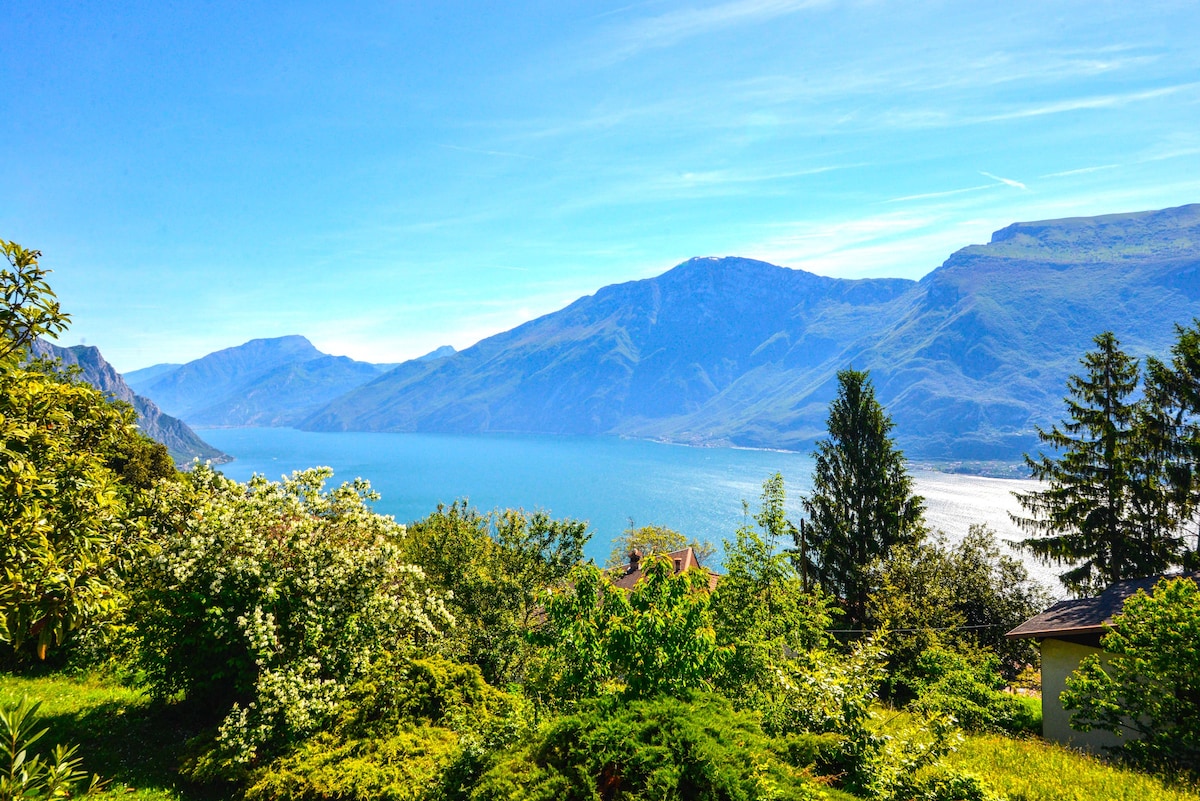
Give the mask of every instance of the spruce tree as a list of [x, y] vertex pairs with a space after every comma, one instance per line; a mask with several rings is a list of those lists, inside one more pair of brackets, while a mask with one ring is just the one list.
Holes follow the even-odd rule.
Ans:
[[1181, 560], [1190, 568], [1200, 568], [1200, 489], [1200, 319], [1195, 319], [1190, 327], [1176, 326], [1177, 339], [1172, 348], [1169, 363], [1151, 357], [1147, 359], [1145, 400], [1148, 435], [1164, 464], [1159, 480], [1158, 506], [1167, 512], [1167, 519], [1177, 527], [1183, 556]]
[[817, 443], [812, 492], [801, 500], [807, 516], [804, 547], [813, 564], [814, 576], [823, 589], [844, 601], [850, 624], [863, 624], [870, 591], [869, 566], [878, 559], [886, 560], [894, 547], [918, 542], [923, 535], [923, 499], [914, 495], [902, 452], [896, 449], [889, 434], [894, 424], [876, 399], [867, 373], [850, 369], [838, 373], [839, 389], [828, 416], [828, 437]]
[[1048, 431], [1037, 427], [1038, 438], [1060, 453], [1056, 456], [1024, 457], [1033, 477], [1046, 483], [1044, 490], [1015, 494], [1028, 516], [1012, 515], [1014, 522], [1033, 535], [1019, 545], [1046, 562], [1071, 567], [1059, 576], [1065, 587], [1078, 596], [1097, 593], [1113, 582], [1161, 572], [1178, 560], [1178, 538], [1162, 496], [1166, 441], [1171, 437], [1151, 397], [1135, 404], [1140, 372], [1138, 361], [1125, 354], [1111, 331], [1095, 336], [1096, 349], [1083, 356], [1084, 375], [1068, 377], [1067, 417]]

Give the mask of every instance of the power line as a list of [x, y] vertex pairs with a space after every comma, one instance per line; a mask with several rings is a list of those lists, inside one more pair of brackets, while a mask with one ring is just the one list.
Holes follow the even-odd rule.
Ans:
[[944, 627], [931, 627], [896, 629], [859, 629], [825, 630], [825, 633], [840, 634], [862, 634], [877, 633], [881, 631], [886, 631], [890, 633], [905, 633], [938, 632], [1004, 627], [1005, 624], [995, 624], [980, 624]]

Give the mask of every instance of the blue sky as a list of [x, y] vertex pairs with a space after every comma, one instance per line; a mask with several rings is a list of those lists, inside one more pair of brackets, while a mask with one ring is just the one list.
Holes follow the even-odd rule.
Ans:
[[1071, 3], [807, 2], [788, 0], [484, 3], [59, 2], [11, 0], [0, 11], [0, 168], [0, 237], [39, 249], [73, 325], [61, 342], [97, 344], [119, 370], [193, 358], [254, 338], [302, 332], [324, 351], [372, 361], [399, 361], [448, 343], [461, 348], [611, 283], [653, 276], [694, 255], [742, 255], [837, 277], [923, 276], [957, 250], [1014, 221], [1140, 210], [1200, 201], [1200, 3]]

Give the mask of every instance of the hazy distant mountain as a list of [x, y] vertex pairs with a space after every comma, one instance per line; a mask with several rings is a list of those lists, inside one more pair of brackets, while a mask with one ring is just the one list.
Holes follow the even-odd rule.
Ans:
[[[444, 345], [416, 359], [418, 361], [433, 361], [455, 355], [457, 352], [455, 348], [448, 345]], [[399, 365], [391, 365], [392, 368]]]
[[187, 420], [201, 426], [285, 426], [293, 424], [330, 401], [379, 376], [380, 371], [375, 365], [356, 361], [344, 356], [326, 356], [283, 364], [257, 376], [211, 406], [189, 412]]
[[213, 353], [173, 369], [161, 369], [159, 365], [131, 373], [131, 386], [155, 400], [165, 409], [195, 425], [210, 426], [267, 426], [290, 425], [337, 397], [380, 375], [383, 370], [380, 366], [322, 353], [303, 336], [287, 336], [271, 339], [258, 339]]
[[85, 381], [115, 399], [123, 401], [133, 406], [138, 415], [138, 426], [143, 433], [166, 446], [177, 465], [184, 466], [195, 458], [221, 463], [231, 461], [230, 457], [203, 441], [183, 421], [163, 413], [154, 402], [134, 392], [123, 379], [102, 356], [97, 348], [83, 345], [63, 348], [43, 340], [36, 340], [32, 348], [33, 356], [60, 359], [64, 366], [78, 366]]
[[1163, 351], [1173, 339], [1173, 325], [1200, 316], [1200, 204], [1161, 211], [1015, 224], [996, 233], [989, 244], [964, 248], [919, 282], [895, 279], [840, 280], [739, 258], [693, 259], [656, 278], [609, 286], [564, 308], [436, 362], [410, 361], [327, 405], [301, 424], [312, 430], [601, 433], [766, 447], [806, 447], [822, 433], [838, 370], [848, 366], [870, 369], [880, 398], [897, 421], [896, 437], [912, 456], [926, 458], [1013, 459], [1035, 443], [1032, 425], [1061, 417], [1064, 383], [1097, 333], [1110, 328], [1133, 355]]
[[146, 384], [156, 378], [171, 372], [182, 366], [182, 364], [176, 363], [162, 363], [121, 374], [125, 381], [130, 386]]

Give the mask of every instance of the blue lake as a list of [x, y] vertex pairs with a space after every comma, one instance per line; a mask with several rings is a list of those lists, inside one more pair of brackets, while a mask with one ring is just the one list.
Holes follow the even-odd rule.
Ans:
[[[454, 435], [303, 432], [284, 428], [203, 429], [202, 437], [237, 460], [220, 468], [227, 475], [242, 482], [257, 473], [276, 479], [295, 470], [318, 465], [333, 467], [336, 481], [365, 477], [382, 496], [375, 508], [405, 522], [426, 516], [439, 504], [465, 498], [481, 510], [514, 507], [546, 510], [554, 516], [588, 520], [594, 533], [586, 553], [601, 563], [608, 557], [612, 538], [633, 522], [666, 526], [718, 545], [744, 522], [743, 500], [756, 512], [763, 480], [778, 471], [785, 476], [790, 514], [800, 517], [799, 495], [808, 491], [812, 460], [807, 454], [722, 448], [698, 448], [611, 437], [579, 437], [508, 435]], [[1023, 534], [1009, 521], [1008, 512], [1020, 510], [1010, 492], [1036, 487], [1035, 482], [948, 474], [924, 469], [911, 470], [918, 492], [926, 498], [928, 523], [956, 540], [974, 523], [987, 523], [1004, 539], [1019, 539]], [[1027, 561], [1032, 573], [1048, 584], [1054, 571]]]

